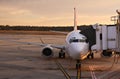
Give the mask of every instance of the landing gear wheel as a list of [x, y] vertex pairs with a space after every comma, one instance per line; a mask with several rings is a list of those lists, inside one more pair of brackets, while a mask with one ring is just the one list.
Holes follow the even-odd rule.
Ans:
[[94, 57], [94, 53], [91, 53], [91, 59], [95, 58]]
[[81, 65], [82, 64], [78, 63], [76, 65], [76, 69], [79, 69]]
[[81, 60], [77, 60], [76, 66], [77, 72], [77, 74], [76, 79], [81, 79]]
[[90, 59], [90, 58], [93, 59], [94, 57], [94, 53], [89, 53], [91, 54], [88, 54], [87, 58]]
[[65, 58], [65, 51], [64, 53], [62, 49], [59, 53], [59, 58]]

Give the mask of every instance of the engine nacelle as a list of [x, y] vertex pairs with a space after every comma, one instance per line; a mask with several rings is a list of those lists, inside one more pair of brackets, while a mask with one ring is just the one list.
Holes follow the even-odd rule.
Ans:
[[42, 55], [46, 57], [50, 57], [53, 56], [53, 48], [49, 46], [45, 46], [47, 47], [44, 47], [42, 51]]
[[111, 50], [102, 50], [104, 51], [100, 54], [104, 57], [112, 57], [113, 55], [113, 51]]

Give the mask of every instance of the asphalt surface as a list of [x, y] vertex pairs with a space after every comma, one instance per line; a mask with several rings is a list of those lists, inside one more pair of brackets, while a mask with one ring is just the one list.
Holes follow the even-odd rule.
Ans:
[[[30, 42], [41, 43], [40, 39], [41, 39], [45, 42], [43, 43], [57, 44], [61, 44], [61, 45], [65, 44], [65, 35], [21, 35], [1, 34], [0, 35], [0, 79], [66, 79], [62, 72], [59, 69], [54, 60], [58, 59], [57, 60], [59, 61], [66, 71], [71, 77], [71, 79], [76, 79], [76, 68], [75, 70], [76, 61], [71, 59], [66, 53], [66, 59], [60, 59], [58, 58], [58, 54], [59, 50], [58, 49], [54, 49], [54, 56], [51, 58], [47, 58], [43, 57], [41, 53], [42, 47], [37, 46], [33, 45], [28, 45], [23, 43], [19, 43], [16, 41], [23, 42]], [[99, 53], [96, 53], [95, 55], [95, 59], [86, 59], [82, 61], [82, 78], [80, 79], [120, 79], [120, 63], [119, 58], [117, 63], [114, 63], [114, 56], [111, 58], [101, 58]], [[17, 42], [10, 41], [13, 40]]]

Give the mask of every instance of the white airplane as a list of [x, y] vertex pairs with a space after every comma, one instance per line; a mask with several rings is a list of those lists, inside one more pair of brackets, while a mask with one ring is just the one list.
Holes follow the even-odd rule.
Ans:
[[22, 42], [11, 40], [8, 41], [15, 42], [31, 45], [35, 45], [44, 47], [43, 48], [42, 51], [42, 55], [46, 57], [50, 57], [53, 56], [53, 48], [55, 48], [60, 49], [59, 56], [59, 58], [65, 57], [65, 53], [69, 53], [67, 54], [72, 58], [76, 60], [80, 60], [84, 59], [90, 54], [89, 51], [89, 44], [87, 40], [86, 35], [85, 37], [82, 33], [81, 35], [81, 31], [77, 29], [76, 13], [76, 10], [74, 7], [74, 30], [69, 33], [68, 34], [66, 37], [66, 44], [64, 45], [60, 45], [48, 44], [44, 44], [44, 43], [41, 39], [42, 44], [30, 42]]
[[[53, 48], [55, 48], [60, 49], [59, 56], [59, 58], [63, 58], [65, 57], [65, 53], [68, 53], [69, 56], [74, 59], [78, 61], [79, 59], [79, 61], [84, 59], [90, 54], [89, 49], [89, 44], [87, 39], [86, 36], [85, 37], [82, 33], [81, 35], [81, 31], [77, 29], [76, 13], [76, 10], [74, 7], [74, 30], [69, 33], [68, 34], [66, 37], [66, 44], [64, 45], [59, 45], [49, 44], [45, 44], [41, 39], [42, 44], [30, 42], [29, 43], [27, 42], [19, 42], [20, 43], [32, 45], [42, 46], [43, 47], [42, 52], [42, 56], [49, 57], [53, 56]], [[19, 41], [11, 41], [13, 42], [17, 42]]]
[[[72, 32], [68, 33], [67, 37], [66, 38], [66, 45], [62, 46], [60, 45], [46, 44], [41, 44], [39, 45], [44, 46], [43, 51], [42, 49], [42, 54], [47, 57], [49, 57], [53, 55], [52, 49], [54, 48], [61, 49], [61, 52], [60, 50], [59, 55], [60, 59], [61, 57], [65, 57], [65, 54], [66, 53], [68, 53], [68, 55], [72, 58], [76, 60], [81, 60], [87, 57], [89, 53], [89, 44], [86, 37], [82, 34], [81, 35], [80, 30], [77, 29], [76, 13], [76, 10], [74, 7], [74, 30]], [[65, 51], [65, 53], [63, 52]]]

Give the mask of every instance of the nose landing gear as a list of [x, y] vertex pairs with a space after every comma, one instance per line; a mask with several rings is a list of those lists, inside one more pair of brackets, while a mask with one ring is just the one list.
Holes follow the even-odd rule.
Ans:
[[77, 60], [76, 66], [77, 72], [77, 74], [76, 79], [81, 79], [81, 60]]

